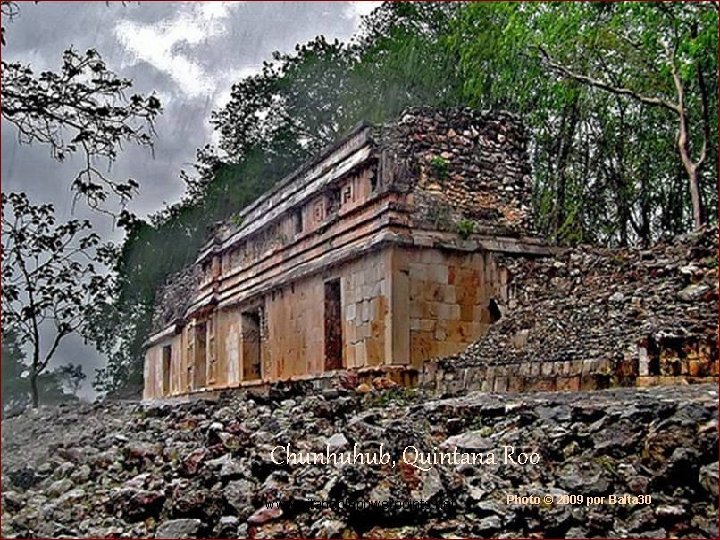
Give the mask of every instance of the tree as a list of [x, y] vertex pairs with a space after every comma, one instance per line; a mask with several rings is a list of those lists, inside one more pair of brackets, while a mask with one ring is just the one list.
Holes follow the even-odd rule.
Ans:
[[29, 402], [29, 388], [25, 379], [24, 381], [23, 374], [27, 371], [27, 367], [23, 362], [25, 356], [18, 340], [17, 334], [3, 328], [2, 337], [2, 376], [0, 381], [2, 384], [2, 397], [3, 415], [9, 413], [19, 410], [23, 410]]
[[77, 396], [82, 382], [87, 377], [81, 365], [69, 363], [61, 366], [54, 371], [63, 388], [68, 388], [71, 394]]
[[579, 57], [573, 47], [554, 47], [554, 53], [542, 41], [537, 46], [545, 63], [564, 77], [637, 102], [645, 106], [663, 109], [675, 117], [677, 124], [676, 146], [679, 158], [688, 178], [694, 228], [700, 228], [706, 220], [702, 197], [702, 171], [708, 160], [712, 124], [717, 124], [717, 118], [711, 119], [710, 101], [716, 93], [709, 84], [717, 70], [717, 6], [662, 4], [653, 6], [619, 3], [610, 5], [579, 5], [552, 10], [539, 19], [544, 41], [548, 35], [558, 36], [558, 26], [576, 35], [585, 53], [580, 66], [575, 59]]
[[[94, 311], [106, 301], [111, 290], [113, 280], [102, 271], [113, 251], [101, 244], [98, 236], [90, 231], [89, 221], [72, 220], [56, 224], [53, 205], [32, 205], [24, 193], [2, 194], [2, 320], [3, 330], [12, 332], [23, 342], [30, 346], [29, 378], [33, 407], [37, 407], [39, 399], [38, 378], [44, 373], [63, 339], [74, 332], [83, 332], [87, 327]], [[44, 334], [48, 327], [54, 328], [50, 338], [45, 338]]]
[[[500, 3], [469, 3], [451, 23], [451, 45], [458, 48], [464, 100], [478, 108], [504, 108], [521, 114], [532, 133], [535, 223], [541, 233], [562, 243], [589, 242], [608, 244], [648, 243], [660, 236], [684, 232], [692, 225], [685, 216], [694, 214], [691, 198], [713, 205], [717, 195], [708, 179], [716, 177], [715, 152], [716, 122], [705, 123], [706, 113], [716, 109], [717, 96], [700, 88], [717, 88], [717, 13], [711, 6], [614, 3]], [[677, 31], [678, 43], [675, 59], [676, 71], [683, 83], [690, 149], [706, 148], [706, 160], [695, 159], [699, 197], [692, 194], [694, 182], [678, 183], [678, 171], [688, 176], [677, 144], [678, 116], [662, 106], [642, 102], [622, 90], [630, 90], [650, 99], [676, 100], [676, 88], [663, 44]], [[621, 91], [613, 92], [591, 83], [582, 77], [591, 77]]]
[[[63, 52], [60, 70], [35, 73], [30, 66], [15, 61], [3, 61], [0, 109], [3, 118], [16, 128], [20, 143], [45, 145], [57, 162], [78, 157], [83, 165], [70, 184], [76, 199], [83, 198], [90, 207], [113, 216], [118, 226], [132, 227], [136, 220], [124, 207], [140, 186], [134, 179], [118, 180], [107, 172], [123, 147], [130, 142], [151, 149], [154, 136], [154, 120], [162, 111], [160, 101], [153, 95], [131, 94], [132, 81], [118, 76], [108, 68], [97, 51], [92, 49], [82, 53], [71, 48]], [[90, 223], [73, 220], [54, 228], [52, 205], [33, 206], [22, 193], [3, 196], [3, 326], [12, 325], [23, 340], [33, 347], [29, 376], [35, 407], [40, 397], [56, 400], [65, 399], [61, 378], [75, 387], [81, 376], [75, 367], [62, 371], [46, 372], [47, 366], [63, 338], [73, 332], [91, 333], [88, 318], [112, 306], [109, 290], [116, 281], [112, 275], [102, 277], [97, 263], [105, 263], [109, 269], [111, 248], [99, 246], [99, 238], [89, 232]], [[6, 43], [6, 23], [20, 14], [19, 3], [3, 0], [1, 4], [3, 18], [2, 45]], [[53, 323], [56, 330], [49, 344], [41, 343], [45, 326]], [[9, 228], [5, 222], [6, 201], [15, 211], [14, 217], [8, 217], [18, 229]]]
[[[115, 214], [107, 205], [108, 197], [114, 195], [122, 210], [140, 186], [134, 179], [118, 180], [101, 171], [100, 160], [112, 164], [123, 145], [131, 142], [151, 149], [154, 135], [154, 120], [162, 110], [160, 102], [154, 95], [144, 96], [139, 94], [127, 95], [132, 86], [132, 80], [119, 77], [108, 68], [97, 51], [91, 49], [82, 54], [70, 48], [63, 53], [60, 72], [46, 71], [36, 75], [30, 66], [17, 62], [2, 61], [2, 76], [0, 109], [4, 119], [17, 128], [19, 141], [27, 144], [40, 143], [49, 147], [51, 156], [61, 162], [78, 153], [82, 156], [83, 165], [70, 185], [78, 197], [83, 196], [92, 208]], [[2, 13], [9, 21], [19, 13], [17, 3], [2, 1]], [[120, 219], [127, 219], [127, 213], [121, 210]], [[5, 29], [3, 25], [3, 46], [5, 43]]]
[[[31, 390], [29, 378], [29, 367], [25, 362], [26, 357], [17, 336], [14, 332], [3, 330], [2, 343], [2, 411], [3, 417], [10, 416], [20, 413], [31, 403]], [[81, 367], [68, 364], [60, 367], [52, 371], [40, 374], [37, 380], [38, 396], [45, 404], [54, 404], [78, 399], [76, 394], [81, 382], [85, 377]], [[66, 393], [63, 387], [69, 387], [73, 393]]]

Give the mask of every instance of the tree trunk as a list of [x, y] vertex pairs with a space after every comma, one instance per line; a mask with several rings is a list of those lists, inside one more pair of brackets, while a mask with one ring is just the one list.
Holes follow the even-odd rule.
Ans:
[[649, 164], [644, 167], [641, 179], [640, 213], [641, 222], [640, 229], [638, 232], [643, 246], [648, 247], [651, 242], [651, 206], [650, 202], [648, 174]]
[[693, 215], [693, 220], [694, 228], [697, 229], [701, 228], [705, 222], [700, 187], [700, 179], [699, 168], [696, 166], [692, 166], [688, 171], [688, 175], [690, 183], [690, 191]]
[[678, 95], [678, 102], [677, 113], [679, 117], [679, 130], [677, 140], [677, 145], [683, 166], [687, 174], [689, 180], [693, 220], [693, 225], [695, 229], [701, 228], [704, 224], [704, 220], [700, 186], [699, 184], [701, 167], [706, 158], [706, 150], [707, 140], [704, 141], [703, 148], [701, 152], [701, 156], [696, 163], [692, 160], [691, 154], [689, 130], [687, 113], [685, 109], [684, 92], [681, 80], [675, 70], [673, 70], [673, 75]]
[[31, 369], [30, 376], [30, 380], [32, 403], [32, 408], [37, 409], [39, 405], [38, 379], [38, 373], [33, 369]]
[[577, 124], [578, 116], [578, 101], [576, 97], [569, 107], [570, 111], [566, 108], [564, 112], [560, 132], [559, 146], [556, 167], [557, 180], [556, 191], [555, 221], [554, 225], [555, 235], [555, 241], [562, 242], [561, 233], [566, 221], [567, 187], [567, 171], [570, 154], [573, 147], [573, 142]]
[[687, 118], [683, 110], [681, 110], [680, 117], [680, 127], [677, 141], [677, 145], [681, 160], [689, 181], [692, 209], [693, 225], [695, 229], [701, 228], [704, 224], [704, 220], [700, 186], [700, 168], [702, 160], [697, 163], [693, 162], [690, 156], [690, 148], [687, 123]]

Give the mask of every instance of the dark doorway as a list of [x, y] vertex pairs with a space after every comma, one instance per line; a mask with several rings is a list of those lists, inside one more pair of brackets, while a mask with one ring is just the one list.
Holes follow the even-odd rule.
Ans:
[[261, 323], [259, 310], [248, 312], [243, 312], [241, 321], [242, 329], [242, 349], [243, 367], [242, 380], [254, 380], [261, 379], [261, 352], [260, 325]]
[[325, 350], [325, 370], [328, 371], [342, 368], [342, 326], [341, 293], [340, 280], [336, 279], [325, 283], [324, 314]]
[[194, 389], [204, 388], [206, 384], [206, 376], [207, 362], [206, 353], [207, 349], [206, 344], [206, 322], [202, 322], [195, 325], [195, 351], [194, 374]]
[[170, 392], [171, 374], [171, 369], [172, 347], [169, 345], [162, 348], [162, 394], [167, 396]]
[[488, 305], [488, 309], [490, 316], [490, 323], [494, 323], [498, 321], [502, 318], [502, 313], [498, 304], [495, 299], [491, 298]]

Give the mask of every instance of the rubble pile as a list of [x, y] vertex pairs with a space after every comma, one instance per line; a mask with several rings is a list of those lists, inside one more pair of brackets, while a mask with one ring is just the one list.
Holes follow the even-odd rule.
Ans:
[[662, 356], [664, 348], [676, 348], [675, 355], [683, 359], [687, 356], [715, 364], [714, 373], [702, 368], [698, 375], [717, 375], [717, 318], [718, 308], [717, 229], [681, 237], [648, 249], [607, 249], [584, 246], [569, 250], [554, 258], [531, 260], [525, 259], [505, 260], [512, 276], [508, 305], [504, 306], [503, 316], [484, 337], [461, 354], [446, 360], [457, 365], [485, 363], [506, 364], [530, 361], [539, 362], [606, 360], [618, 363], [629, 354], [635, 354], [638, 346]]
[[[2, 497], [2, 537], [344, 537], [666, 537], [718, 537], [717, 386], [704, 385], [518, 395], [475, 393], [452, 399], [430, 399], [420, 391], [395, 388], [361, 394], [339, 387], [308, 395], [296, 387], [275, 385], [266, 395], [240, 391], [209, 401], [151, 405], [112, 403], [41, 409], [3, 422]], [[291, 451], [342, 452], [386, 453], [397, 463], [290, 464], [273, 462], [273, 448], [289, 446]], [[416, 467], [401, 457], [410, 445], [424, 454], [453, 451], [485, 455], [484, 463], [419, 461]], [[505, 461], [505, 447], [540, 456], [538, 463], [521, 465]], [[586, 504], [589, 496], [603, 498], [603, 503]]]

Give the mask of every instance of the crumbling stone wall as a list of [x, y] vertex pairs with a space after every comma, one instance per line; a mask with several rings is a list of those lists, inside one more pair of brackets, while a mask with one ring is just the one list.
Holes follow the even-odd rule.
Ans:
[[[361, 125], [234, 217], [232, 225], [217, 225], [192, 266], [176, 276], [158, 293], [158, 306], [146, 361], [158, 364], [159, 347], [181, 348], [179, 367], [172, 363], [170, 377], [178, 379], [181, 393], [313, 375], [336, 369], [402, 365], [416, 369], [429, 357], [458, 353], [484, 333], [491, 321], [489, 300], [504, 297], [504, 271], [495, 268], [494, 253], [546, 254], [550, 251], [539, 239], [530, 237], [530, 183], [526, 136], [519, 120], [510, 114], [457, 109], [443, 111], [410, 108], [401, 118], [383, 126]], [[240, 346], [227, 337], [227, 332], [238, 332], [238, 319], [257, 309], [266, 315], [267, 328], [259, 347], [240, 330]], [[166, 371], [157, 365], [145, 373], [155, 378], [145, 388], [157, 389]], [[328, 301], [327, 281], [342, 283], [337, 301]], [[324, 307], [337, 305], [339, 316], [330, 316]], [[168, 342], [174, 334], [183, 334], [179, 345]], [[377, 254], [385, 263], [372, 262]], [[341, 347], [342, 354], [327, 353]], [[145, 393], [148, 400], [158, 393]]]
[[415, 209], [414, 226], [444, 230], [467, 236], [473, 233], [527, 235], [533, 232], [531, 217], [531, 171], [527, 153], [528, 135], [519, 118], [507, 112], [484, 112], [466, 108], [458, 108], [439, 111], [427, 108], [414, 108], [406, 111], [397, 122], [383, 128], [376, 136], [385, 153], [384, 162], [394, 164], [393, 183], [399, 189], [411, 192], [410, 203]]
[[511, 277], [503, 318], [491, 327], [488, 333], [462, 353], [426, 365], [420, 377], [421, 383], [442, 393], [453, 394], [475, 389], [495, 391], [590, 389], [630, 385], [680, 384], [717, 381], [718, 370], [717, 323], [718, 300], [716, 250], [716, 230], [706, 230], [646, 249], [605, 249], [582, 246], [553, 258], [531, 260], [518, 258], [503, 261]]
[[196, 293], [201, 273], [200, 266], [192, 264], [168, 277], [165, 283], [156, 292], [152, 323], [151, 333], [159, 332], [176, 321], [182, 320]]

